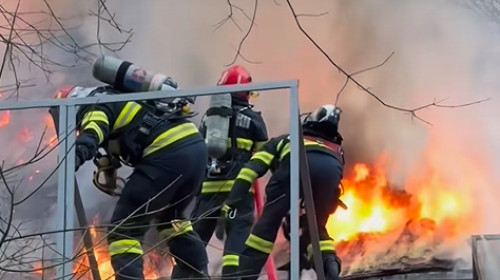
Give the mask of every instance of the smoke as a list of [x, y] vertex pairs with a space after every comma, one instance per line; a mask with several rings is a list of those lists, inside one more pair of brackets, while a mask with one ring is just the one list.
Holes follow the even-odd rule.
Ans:
[[[500, 53], [497, 47], [500, 40], [498, 30], [461, 1], [402, 1], [378, 0], [337, 1], [319, 0], [313, 1], [292, 1], [298, 13], [313, 14], [328, 11], [327, 15], [300, 17], [303, 26], [334, 60], [351, 73], [380, 63], [394, 50], [395, 54], [384, 66], [354, 77], [388, 103], [405, 108], [412, 108], [445, 98], [444, 104], [458, 104], [493, 96], [498, 85]], [[401, 185], [436, 172], [449, 187], [470, 197], [470, 205], [463, 205], [475, 222], [466, 234], [475, 232], [488, 233], [500, 231], [500, 223], [494, 216], [500, 206], [493, 200], [500, 195], [495, 167], [500, 164], [498, 145], [500, 133], [493, 120], [499, 101], [495, 99], [475, 106], [451, 109], [433, 107], [416, 113], [433, 125], [428, 125], [406, 114], [384, 107], [350, 83], [342, 94], [339, 105], [343, 110], [341, 131], [345, 139], [346, 154], [349, 165], [358, 161], [373, 162], [383, 153], [390, 155], [389, 168], [391, 180]], [[229, 14], [227, 1], [211, 1], [209, 5], [202, 1], [153, 1], [109, 0], [105, 2], [111, 11], [116, 13], [116, 21], [133, 30], [132, 42], [118, 53], [119, 57], [136, 63], [152, 71], [163, 72], [175, 78], [182, 88], [194, 88], [214, 85], [220, 74], [232, 60], [250, 22], [237, 8], [232, 9], [238, 27], [230, 20], [215, 31], [214, 25]], [[259, 63], [250, 63], [239, 57], [236, 62], [248, 68], [256, 82], [299, 79], [301, 110], [305, 113], [324, 103], [333, 103], [345, 79], [299, 31], [285, 1], [259, 1], [256, 21], [240, 52], [245, 58]], [[24, 99], [47, 98], [60, 84], [100, 85], [91, 78], [91, 64], [79, 62], [75, 67], [54, 72], [46, 83], [43, 75], [34, 73], [26, 68], [23, 73], [37, 80], [38, 88], [23, 90]], [[270, 136], [287, 133], [289, 128], [288, 97], [283, 90], [278, 93], [263, 93], [254, 103], [266, 119]], [[56, 13], [75, 18], [78, 28], [70, 31], [75, 37], [85, 41], [96, 39], [97, 20], [88, 14], [93, 5], [72, 1], [52, 1]], [[91, 184], [89, 167], [85, 166], [78, 176], [85, 202], [90, 209], [109, 199], [95, 194]], [[101, 38], [123, 40], [123, 34], [108, 26], [101, 26]], [[39, 120], [27, 111], [16, 119], [36, 130]], [[67, 63], [74, 57], [54, 47], [48, 53]], [[252, 17], [253, 1], [231, 1]], [[202, 112], [206, 107], [206, 98], [198, 98], [195, 108]]]

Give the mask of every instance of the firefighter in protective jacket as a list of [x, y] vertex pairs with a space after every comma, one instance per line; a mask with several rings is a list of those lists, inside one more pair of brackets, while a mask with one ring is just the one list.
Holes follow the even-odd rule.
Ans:
[[[238, 175], [231, 193], [225, 203], [224, 209], [230, 216], [238, 213], [241, 202], [241, 194], [246, 193], [254, 180], [262, 176], [270, 169], [273, 173], [266, 187], [266, 203], [261, 217], [254, 227], [246, 242], [246, 247], [239, 259], [239, 270], [238, 275], [244, 279], [257, 279], [260, 272], [273, 248], [274, 242], [283, 219], [287, 214], [290, 208], [290, 150], [289, 135], [287, 134], [272, 139], [266, 143], [261, 151], [255, 154]], [[340, 193], [340, 182], [343, 176], [343, 153], [340, 146], [342, 138], [338, 132], [338, 125], [341, 110], [331, 105], [324, 105], [306, 117], [303, 123], [303, 137], [307, 156], [320, 240], [320, 246], [324, 263], [325, 273], [328, 280], [338, 279], [341, 267], [341, 263], [336, 254], [333, 240], [329, 236], [325, 227], [328, 217], [337, 209]], [[301, 238], [308, 238], [308, 235], [303, 233]]]
[[[249, 99], [252, 93], [248, 92], [231, 93], [232, 114], [230, 121], [228, 137], [228, 148], [225, 155], [218, 160], [218, 173], [208, 168], [207, 177], [202, 186], [201, 194], [197, 202], [197, 206], [192, 214], [196, 221], [193, 227], [205, 243], [209, 242], [216, 227], [217, 219], [221, 216], [220, 209], [232, 188], [235, 179], [241, 169], [250, 159], [253, 153], [262, 147], [264, 143], [268, 140], [267, 129], [260, 112], [254, 111], [249, 103]], [[228, 277], [237, 271], [238, 259], [238, 253], [244, 249], [244, 244], [253, 224], [254, 212], [254, 204], [253, 187], [241, 196], [241, 210], [231, 223], [231, 227], [225, 229], [226, 235], [223, 257], [222, 275]], [[226, 70], [221, 76], [218, 85], [227, 85], [246, 84], [251, 82], [251, 75], [242, 66], [235, 66]], [[206, 130], [206, 124], [203, 119], [200, 128], [201, 133], [205, 136]], [[222, 239], [219, 233], [218, 238]]]
[[[207, 150], [204, 140], [196, 126], [185, 117], [186, 113], [181, 110], [159, 113], [149, 102], [125, 102], [121, 103], [99, 103], [80, 107], [77, 114], [77, 121], [79, 134], [76, 141], [76, 170], [85, 162], [94, 158], [100, 148], [104, 148], [108, 154], [115, 156], [135, 169], [128, 179], [113, 212], [108, 235], [108, 243], [112, 266], [118, 280], [144, 279], [141, 241], [151, 221], [154, 217], [158, 222], [157, 230], [166, 241], [176, 261], [188, 263], [193, 270], [192, 277], [206, 277], [208, 260], [205, 248], [194, 231], [190, 222], [181, 216], [190, 201], [190, 197], [196, 194], [203, 179], [206, 165]], [[120, 93], [109, 87], [98, 87], [89, 95]], [[69, 92], [62, 92], [62, 96], [66, 98]], [[181, 107], [187, 109], [184, 103]]]

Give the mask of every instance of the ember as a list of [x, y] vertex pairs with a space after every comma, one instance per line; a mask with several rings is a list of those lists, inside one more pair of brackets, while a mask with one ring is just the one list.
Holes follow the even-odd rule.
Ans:
[[9, 125], [10, 124], [11, 116], [11, 112], [9, 111], [2, 111], [0, 117], [0, 127], [5, 127]]

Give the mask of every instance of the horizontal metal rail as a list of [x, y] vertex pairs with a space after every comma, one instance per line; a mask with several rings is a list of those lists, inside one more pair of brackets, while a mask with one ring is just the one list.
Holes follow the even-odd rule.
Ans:
[[[247, 91], [259, 91], [263, 92], [284, 89], [290, 92], [290, 155], [291, 159], [290, 174], [290, 241], [291, 267], [290, 280], [300, 280], [299, 261], [300, 250], [299, 243], [299, 197], [300, 179], [299, 175], [300, 165], [299, 151], [304, 148], [300, 143], [300, 116], [298, 90], [298, 80], [280, 82], [258, 83], [234, 86], [218, 86], [188, 90], [142, 92], [69, 99], [54, 99], [14, 102], [0, 102], [0, 110], [16, 110], [53, 107], [59, 107], [59, 129], [61, 138], [66, 140], [61, 140], [58, 162], [60, 163], [59, 171], [58, 196], [58, 221], [63, 230], [74, 227], [74, 216], [72, 215], [74, 207], [75, 181], [74, 161], [75, 151], [73, 144], [75, 140], [74, 131], [76, 123], [76, 106], [103, 103], [109, 103], [181, 97], [202, 96]], [[73, 265], [71, 261], [73, 249], [73, 241], [70, 234], [65, 233], [58, 236], [57, 246], [65, 263], [58, 273], [57, 279], [72, 279], [71, 273]]]
[[107, 95], [95, 97], [61, 99], [46, 99], [30, 101], [10, 102], [0, 102], [0, 110], [13, 110], [41, 108], [56, 106], [73, 106], [94, 104], [101, 103], [110, 103], [131, 101], [160, 99], [173, 97], [205, 96], [210, 95], [244, 91], [266, 91], [284, 89], [288, 90], [295, 87], [298, 88], [298, 81], [287, 81], [283, 82], [256, 83], [251, 85], [231, 86], [219, 86], [196, 89], [188, 90], [164, 91], [154, 91], [130, 93], [123, 94]]

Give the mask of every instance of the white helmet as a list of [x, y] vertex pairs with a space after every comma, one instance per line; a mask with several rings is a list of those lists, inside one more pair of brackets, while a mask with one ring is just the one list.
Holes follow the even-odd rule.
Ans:
[[310, 125], [322, 123], [322, 124], [329, 125], [329, 124], [333, 126], [338, 127], [340, 119], [340, 115], [342, 111], [341, 109], [330, 104], [325, 104], [314, 111], [308, 115], [305, 119], [303, 123], [304, 126]]

